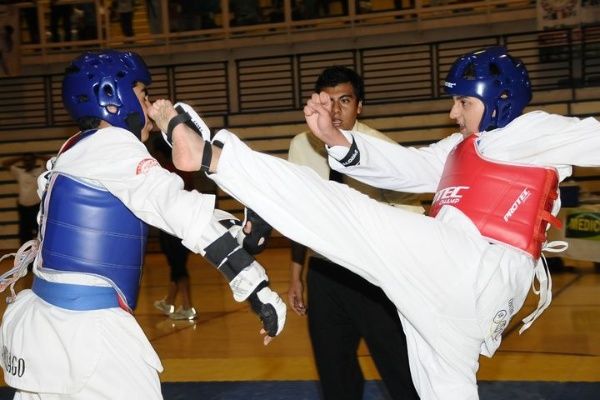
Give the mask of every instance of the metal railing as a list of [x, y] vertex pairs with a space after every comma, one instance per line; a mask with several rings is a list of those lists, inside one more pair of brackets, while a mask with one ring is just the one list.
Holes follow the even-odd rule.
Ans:
[[[259, 0], [254, 18], [239, 19], [229, 0], [197, 1], [180, 2], [173, 0], [137, 0], [134, 13], [136, 17], [133, 22], [134, 37], [125, 36], [117, 20], [119, 15], [112, 6], [117, 0], [57, 0], [55, 4], [71, 6], [72, 33], [70, 42], [65, 42], [65, 32], [56, 32], [62, 27], [52, 23], [53, 15], [49, 0], [24, 0], [13, 5], [20, 10], [19, 44], [24, 64], [34, 64], [52, 59], [52, 55], [75, 53], [87, 48], [107, 48], [132, 47], [143, 48], [146, 53], [163, 54], [170, 52], [173, 46], [203, 43], [215, 47], [229, 47], [234, 40], [257, 37], [267, 38], [274, 37], [289, 39], [299, 34], [327, 30], [346, 31], [350, 28], [362, 28], [425, 22], [462, 15], [478, 15], [484, 18], [499, 12], [521, 10], [535, 10], [535, 0], [473, 0], [469, 1], [449, 0], [442, 1], [414, 0], [414, 7], [397, 9], [391, 6], [392, 1], [372, 0], [360, 4], [371, 4], [366, 8], [360, 8], [355, 0], [329, 1], [329, 12], [317, 14], [299, 10], [295, 5], [301, 3], [293, 0]], [[181, 4], [198, 4], [193, 11], [182, 9]], [[152, 5], [154, 12], [147, 8], [147, 4]]]

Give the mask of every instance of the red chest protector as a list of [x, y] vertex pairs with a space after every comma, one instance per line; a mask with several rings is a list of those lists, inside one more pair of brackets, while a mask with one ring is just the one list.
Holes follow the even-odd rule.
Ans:
[[477, 151], [476, 144], [477, 135], [472, 134], [452, 150], [447, 159], [441, 180], [437, 189], [429, 215], [435, 217], [443, 205], [449, 205], [457, 208], [473, 221], [483, 236], [493, 242], [506, 244], [524, 251], [536, 259], [540, 257], [542, 244], [546, 241], [546, 230], [548, 223], [560, 228], [561, 222], [550, 213], [557, 197], [558, 173], [552, 168], [496, 162], [486, 159]]

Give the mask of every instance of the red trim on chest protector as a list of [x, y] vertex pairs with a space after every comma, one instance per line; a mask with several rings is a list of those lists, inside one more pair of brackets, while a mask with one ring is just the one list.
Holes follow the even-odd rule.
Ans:
[[455, 147], [448, 156], [440, 183], [436, 192], [429, 215], [435, 217], [444, 205], [456, 207], [472, 220], [483, 236], [493, 242], [506, 244], [524, 251], [536, 259], [540, 257], [542, 244], [546, 241], [546, 230], [548, 223], [560, 228], [561, 222], [550, 213], [557, 197], [558, 177], [557, 171], [553, 168], [497, 162], [485, 158], [477, 152], [476, 143], [477, 136], [472, 134]]

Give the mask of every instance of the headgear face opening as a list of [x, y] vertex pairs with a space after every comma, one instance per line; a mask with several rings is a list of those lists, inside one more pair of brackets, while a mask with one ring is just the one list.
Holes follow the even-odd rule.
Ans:
[[[96, 52], [86, 52], [77, 58], [67, 67], [63, 81], [62, 92], [63, 104], [75, 122], [84, 117], [95, 117], [132, 132], [139, 139], [145, 123], [145, 116], [140, 102], [133, 89], [136, 83], [140, 82], [148, 86], [151, 82], [151, 78], [148, 68], [140, 56], [134, 53], [111, 50]], [[115, 107], [110, 112], [108, 106]]]
[[479, 128], [480, 131], [490, 130], [503, 127], [520, 115], [531, 99], [531, 85], [526, 68], [520, 60], [512, 58], [504, 47], [495, 46], [465, 54], [456, 60], [452, 66], [444, 83], [446, 93], [456, 96], [469, 96], [478, 98], [483, 102], [485, 109]]

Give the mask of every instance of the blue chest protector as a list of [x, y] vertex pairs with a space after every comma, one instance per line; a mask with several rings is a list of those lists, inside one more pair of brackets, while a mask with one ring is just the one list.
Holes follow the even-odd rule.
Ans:
[[66, 175], [55, 173], [51, 179], [44, 203], [44, 217], [42, 223], [42, 252], [43, 267], [51, 270], [92, 274], [106, 279], [115, 289], [124, 303], [133, 311], [136, 305], [148, 232], [148, 226], [123, 205], [121, 201], [107, 191], [93, 187]]

